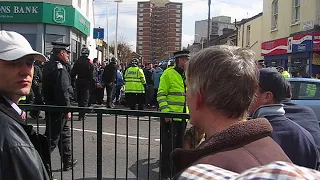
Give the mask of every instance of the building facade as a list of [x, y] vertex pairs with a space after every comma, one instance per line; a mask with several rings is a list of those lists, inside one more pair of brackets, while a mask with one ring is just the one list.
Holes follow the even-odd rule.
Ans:
[[[70, 0], [60, 1], [53, 1], [51, 2], [47, 0], [46, 2], [29, 0], [28, 2], [22, 2], [10, 1], [0, 2], [0, 30], [8, 30], [15, 31], [23, 35], [30, 43], [34, 49], [46, 55], [50, 55], [52, 48], [51, 42], [63, 42], [71, 44], [71, 55], [70, 60], [74, 61], [79, 57], [82, 46], [88, 46], [91, 50], [91, 59], [96, 55], [95, 47], [95, 43], [92, 39], [92, 23], [93, 19], [92, 8], [92, 0], [83, 1], [79, 0], [75, 5], [75, 2]], [[62, 4], [55, 4], [60, 3]]]
[[316, 0], [310, 0], [306, 1], [298, 0], [264, 0], [263, 7], [263, 34], [262, 39], [263, 41], [261, 45], [262, 53], [266, 62], [267, 66], [283, 66], [294, 76], [299, 74], [304, 77], [310, 77], [314, 74], [320, 74], [320, 31], [319, 27], [320, 13], [320, 2]]
[[241, 21], [237, 23], [238, 30], [237, 41], [237, 46], [250, 49], [254, 51], [255, 52], [256, 60], [264, 59], [261, 55], [262, 32], [262, 27], [263, 13], [259, 13], [259, 14], [250, 18], [241, 20]]
[[138, 2], [137, 11], [137, 45], [136, 52], [141, 55], [146, 62], [158, 62], [163, 59], [168, 59], [171, 57], [172, 53], [181, 49], [182, 25], [182, 3], [178, 3], [170, 2], [166, 0], [154, 0], [147, 2]]
[[212, 18], [211, 29], [211, 35], [214, 36], [220, 36], [224, 34], [223, 31], [225, 29], [235, 29], [235, 24], [231, 22], [231, 17], [225, 16], [217, 16]]

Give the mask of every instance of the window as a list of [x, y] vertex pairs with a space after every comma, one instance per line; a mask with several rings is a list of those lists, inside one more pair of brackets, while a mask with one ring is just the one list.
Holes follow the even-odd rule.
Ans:
[[176, 36], [179, 37], [180, 37], [180, 33], [176, 33]]
[[144, 7], [144, 4], [140, 4], [139, 7]]
[[143, 31], [143, 27], [139, 27], [139, 31]]
[[179, 42], [177, 42], [174, 44], [178, 46], [179, 44]]
[[179, 32], [180, 30], [180, 28], [176, 28], [176, 31]]
[[178, 47], [176, 47], [175, 50], [178, 51], [181, 49]]
[[139, 16], [142, 17], [143, 17], [143, 13], [140, 13]]
[[176, 41], [180, 41], [180, 38], [176, 38]]
[[181, 27], [181, 25], [180, 24], [176, 24], [176, 27]]
[[180, 19], [176, 19], [176, 22], [180, 23]]
[[143, 32], [140, 32], [137, 34], [142, 35], [143, 35]]
[[143, 40], [143, 37], [139, 37], [139, 40]]
[[272, 15], [271, 30], [277, 29], [276, 28], [278, 27], [277, 22], [278, 24], [278, 0], [274, 0], [272, 4]]
[[81, 0], [78, 0], [78, 6], [81, 10]]
[[176, 5], [177, 8], [181, 8], [181, 5]]
[[176, 13], [181, 13], [181, 10], [176, 10]]
[[138, 41], [138, 44], [141, 45], [144, 43], [142, 41]]
[[143, 21], [143, 18], [139, 18], [139, 21]]
[[250, 45], [250, 35], [251, 29], [250, 25], [247, 26], [246, 37], [246, 46], [249, 47]]
[[180, 14], [176, 14], [176, 17], [179, 18], [182, 16]]
[[143, 9], [141, 8], [138, 10], [141, 12], [143, 12]]
[[293, 0], [293, 4], [292, 19], [292, 24], [297, 23], [295, 22], [299, 22], [300, 18], [300, 0]]
[[142, 54], [144, 52], [141, 50], [139, 50], [139, 54]]
[[143, 22], [142, 24], [140, 21], [139, 26], [143, 26]]
[[143, 46], [138, 46], [138, 49], [143, 49]]

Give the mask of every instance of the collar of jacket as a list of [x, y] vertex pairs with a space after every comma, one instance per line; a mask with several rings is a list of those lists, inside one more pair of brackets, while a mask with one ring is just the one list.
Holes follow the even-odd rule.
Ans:
[[178, 66], [175, 66], [174, 68], [179, 74], [183, 76], [184, 72], [185, 71]]
[[50, 58], [50, 61], [58, 61], [62, 64], [64, 65], [65, 64], [59, 57], [54, 54], [52, 54]]
[[271, 116], [281, 116], [285, 115], [285, 111], [282, 104], [268, 104], [270, 105], [265, 105], [261, 106], [253, 113], [252, 118], [261, 118]]
[[173, 151], [172, 155], [172, 159], [174, 163], [175, 172], [180, 172], [191, 165], [202, 157], [213, 154], [227, 148], [233, 147], [238, 145], [242, 145], [248, 144], [254, 141], [268, 136], [272, 131], [272, 127], [268, 120], [263, 118], [258, 119], [253, 119], [253, 120], [237, 122], [226, 129], [214, 135], [202, 143], [197, 148], [193, 150], [177, 149]]

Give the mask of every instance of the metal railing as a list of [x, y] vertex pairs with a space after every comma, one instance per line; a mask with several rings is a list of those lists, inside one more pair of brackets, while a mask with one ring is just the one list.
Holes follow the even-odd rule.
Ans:
[[[157, 143], [159, 143], [158, 158], [160, 163], [161, 153], [161, 135], [160, 118], [174, 118], [189, 119], [189, 115], [180, 113], [164, 113], [153, 111], [142, 111], [119, 109], [92, 108], [69, 107], [34, 105], [18, 105], [27, 112], [34, 110], [38, 110], [48, 112], [66, 113], [71, 111], [72, 115], [70, 122], [71, 136], [72, 162], [74, 158], [74, 150], [75, 146], [74, 141], [80, 137], [74, 135], [74, 127], [75, 123], [81, 124], [82, 137], [82, 160], [82, 178], [78, 179], [86, 179], [86, 154], [86, 146], [85, 142], [86, 138], [85, 122], [91, 121], [96, 119], [96, 131], [88, 131], [91, 132], [96, 132], [96, 177], [92, 177], [90, 178], [99, 180], [106, 179], [116, 179], [122, 175], [121, 179], [129, 179], [129, 150], [129, 137], [136, 135], [133, 139], [136, 139], [136, 160], [135, 173], [131, 167], [130, 171], [135, 175], [135, 179], [155, 179], [154, 173], [152, 177], [150, 172], [151, 164], [150, 165], [151, 157], [151, 135], [154, 129], [160, 134]], [[103, 127], [111, 126], [114, 122], [114, 152], [113, 159], [109, 157], [107, 158], [107, 162], [103, 162], [103, 134], [109, 134], [103, 131]], [[143, 159], [139, 158], [141, 147], [146, 148], [145, 145], [147, 145], [147, 173], [140, 177], [139, 174], [141, 170], [138, 162]], [[119, 174], [117, 165], [117, 156], [121, 157], [125, 157], [125, 173], [120, 175]], [[104, 178], [104, 174], [109, 173], [103, 170], [104, 165], [110, 166], [109, 162], [111, 162], [114, 161], [113, 177]], [[30, 120], [27, 116], [27, 124], [34, 124], [34, 129], [39, 133], [41, 133], [40, 128], [40, 122], [43, 121], [38, 118], [34, 120]], [[90, 117], [83, 121], [76, 121], [74, 117], [78, 117], [74, 114], [80, 112], [84, 112]], [[118, 151], [118, 144], [119, 142], [118, 137], [125, 138], [125, 152]], [[141, 132], [140, 125], [141, 122], [148, 129], [147, 138], [140, 137]], [[79, 177], [79, 168], [78, 167], [75, 175], [75, 168], [71, 168], [71, 177], [65, 179], [75, 179], [75, 176]], [[60, 159], [60, 180], [64, 179], [64, 173], [62, 169], [62, 159]], [[159, 168], [159, 174], [156, 173], [160, 180], [161, 179], [160, 164], [155, 162], [153, 168]], [[130, 126], [134, 126], [135, 123], [136, 131], [133, 135], [129, 133]], [[119, 121], [122, 126], [125, 122], [125, 126], [119, 127], [126, 130], [120, 129], [124, 135], [118, 135], [119, 126]], [[140, 140], [148, 140], [147, 144], [140, 145]], [[103, 126], [103, 122], [107, 123], [107, 126]], [[155, 127], [150, 125], [155, 122]], [[125, 119], [124, 122], [118, 119]], [[159, 167], [155, 167], [157, 163]]]

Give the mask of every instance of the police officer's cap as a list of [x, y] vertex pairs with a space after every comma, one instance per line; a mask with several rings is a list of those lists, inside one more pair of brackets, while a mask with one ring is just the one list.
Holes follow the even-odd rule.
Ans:
[[90, 52], [90, 51], [87, 47], [83, 47], [81, 50], [81, 54], [85, 56], [89, 56]]
[[178, 51], [173, 53], [174, 57], [172, 58], [176, 58], [175, 59], [179, 57], [188, 57], [189, 59], [190, 55], [190, 51], [186, 50], [181, 50], [183, 51]]
[[70, 49], [70, 44], [69, 43], [55, 42], [50, 43], [53, 45], [53, 49], [56, 49], [65, 50], [70, 53], [71, 52]]

